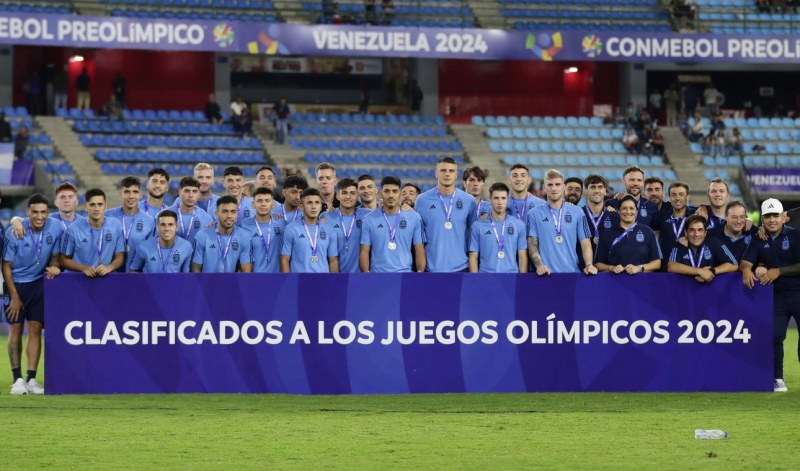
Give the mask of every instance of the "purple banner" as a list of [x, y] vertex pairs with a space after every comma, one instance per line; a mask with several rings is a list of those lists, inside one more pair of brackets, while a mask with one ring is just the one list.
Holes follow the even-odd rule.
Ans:
[[772, 287], [744, 288], [737, 274], [719, 276], [709, 285], [698, 285], [691, 277], [663, 274], [637, 276], [527, 275], [478, 274], [226, 275], [112, 275], [104, 279], [90, 279], [78, 274], [66, 274], [46, 283], [46, 382], [49, 394], [179, 393], [397, 394], [412, 393], [607, 391], [772, 391], [772, 315]]
[[33, 161], [23, 160], [14, 161], [11, 177], [11, 185], [28, 186], [35, 186], [35, 164]]
[[0, 15], [0, 43], [84, 47], [205, 51], [276, 55], [285, 55], [453, 58], [481, 60], [531, 60], [671, 62], [749, 62], [800, 63], [800, 38], [792, 36], [644, 33], [616, 33], [592, 31], [511, 31], [480, 29], [466, 29], [336, 26], [218, 21], [179, 20], [61, 15], [37, 15], [5, 12]]
[[800, 168], [746, 168], [746, 178], [751, 188], [760, 193], [791, 193], [800, 192]]

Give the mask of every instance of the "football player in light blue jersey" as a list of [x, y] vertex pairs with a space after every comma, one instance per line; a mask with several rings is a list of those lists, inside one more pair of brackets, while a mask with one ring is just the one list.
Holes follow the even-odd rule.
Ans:
[[153, 218], [162, 210], [167, 208], [164, 198], [169, 188], [170, 175], [162, 168], [153, 168], [148, 173], [146, 187], [148, 191], [148, 196], [139, 203], [139, 209]]
[[412, 253], [417, 271], [424, 272], [426, 265], [425, 250], [422, 237], [422, 220], [419, 214], [413, 211], [404, 211], [400, 209], [401, 193], [401, 181], [397, 177], [387, 176], [381, 180], [381, 194], [383, 205], [380, 209], [371, 212], [364, 219], [364, 225], [360, 240], [359, 268], [362, 272], [393, 273], [412, 272]]
[[227, 195], [220, 198], [217, 202], [216, 216], [218, 223], [216, 228], [207, 228], [200, 231], [195, 238], [194, 251], [191, 266], [191, 272], [200, 273], [233, 273], [239, 271], [246, 273], [252, 272], [252, 258], [250, 234], [236, 225], [238, 213], [238, 203], [234, 196]]
[[[238, 207], [236, 225], [241, 224], [243, 220], [253, 217], [254, 211], [252, 205], [252, 198], [244, 196], [243, 191], [245, 182], [243, 172], [241, 168], [237, 166], [228, 166], [223, 172], [223, 185], [226, 191], [226, 195], [234, 197], [237, 202]], [[219, 199], [215, 203], [210, 203], [208, 213], [213, 216], [216, 215]]]
[[[38, 365], [41, 354], [41, 334], [44, 323], [44, 278], [51, 279], [60, 274], [59, 259], [60, 239], [64, 230], [59, 221], [48, 217], [48, 200], [41, 195], [32, 195], [28, 202], [26, 212], [29, 218], [22, 222], [27, 229], [25, 236], [20, 240], [12, 236], [12, 229], [8, 230], [2, 266], [4, 301], [4, 308], [10, 328], [8, 340], [8, 350], [13, 378], [12, 394], [43, 394], [44, 390], [36, 379]], [[26, 322], [28, 327], [27, 354], [27, 379], [23, 380], [21, 369], [22, 335]]]
[[583, 272], [588, 275], [595, 275], [597, 270], [593, 263], [593, 255], [589, 229], [582, 209], [565, 201], [564, 196], [564, 180], [562, 174], [556, 170], [550, 170], [545, 174], [544, 185], [547, 195], [547, 203], [536, 207], [528, 216], [527, 227], [529, 253], [539, 276], [554, 273], [580, 273], [576, 248], [579, 241], [585, 266]]
[[320, 214], [320, 220], [331, 224], [338, 233], [339, 268], [341, 273], [359, 273], [359, 257], [363, 218], [372, 211], [364, 208], [357, 208], [358, 198], [358, 188], [356, 180], [345, 178], [338, 182], [339, 189], [338, 198], [339, 208]]
[[544, 204], [544, 200], [529, 193], [528, 189], [532, 180], [528, 168], [522, 164], [516, 164], [509, 170], [508, 184], [511, 189], [511, 193], [507, 207], [507, 213], [525, 222], [529, 213], [537, 206]]
[[476, 202], [476, 212], [475, 219], [480, 220], [482, 216], [487, 217], [491, 214], [492, 206], [490, 202], [481, 199], [485, 183], [486, 173], [479, 167], [476, 166], [465, 169], [463, 173], [463, 181], [464, 191], [473, 196]]
[[283, 219], [287, 225], [302, 219], [302, 205], [301, 196], [304, 191], [309, 188], [308, 182], [304, 177], [297, 175], [293, 175], [286, 178], [284, 181], [282, 192], [284, 199], [283, 205], [279, 208], [275, 207], [272, 211], [272, 217], [279, 219]]
[[[214, 171], [213, 166], [207, 163], [198, 163], [194, 169], [194, 178], [200, 183], [199, 190], [199, 195], [197, 199], [196, 206], [204, 211], [208, 212], [210, 205], [220, 198], [219, 196], [212, 193], [213, 186], [215, 182], [214, 177]], [[173, 207], [178, 207], [182, 201], [180, 195], [174, 202]]]
[[139, 273], [189, 273], [193, 253], [192, 244], [176, 235], [178, 227], [177, 221], [178, 215], [171, 208], [158, 213], [158, 236], [141, 243], [130, 263], [129, 271]]
[[123, 232], [121, 223], [116, 219], [105, 217], [107, 206], [105, 193], [99, 189], [89, 189], [85, 195], [88, 218], [84, 220], [76, 222], [69, 227], [63, 237], [60, 264], [63, 269], [80, 272], [91, 278], [104, 276], [119, 269], [124, 262], [125, 249]]
[[286, 226], [282, 243], [280, 264], [282, 273], [339, 273], [338, 250], [338, 242], [339, 234], [329, 223], [320, 221], [319, 216], [322, 206], [322, 198], [318, 189], [306, 189], [301, 196], [303, 216], [296, 221]]
[[469, 261], [471, 273], [527, 273], [528, 265], [526, 228], [525, 223], [506, 213], [510, 190], [507, 185], [497, 182], [490, 187], [489, 194], [492, 207], [492, 212], [487, 220], [476, 221], [471, 228]]
[[450, 157], [444, 157], [437, 162], [436, 170], [437, 186], [419, 196], [416, 202], [416, 210], [422, 218], [426, 253], [427, 270], [431, 272], [466, 272], [468, 268], [467, 246], [468, 242], [468, 228], [474, 220], [476, 211], [475, 197], [455, 187], [458, 176], [457, 163]]
[[274, 169], [268, 165], [264, 165], [257, 170], [254, 190], [259, 187], [267, 188], [273, 191], [273, 203], [274, 201], [273, 209], [277, 209], [281, 207], [283, 198], [277, 188], [277, 177]]
[[357, 178], [360, 207], [373, 211], [378, 209], [378, 189], [374, 177], [368, 174], [363, 174]]
[[[69, 182], [65, 182], [56, 187], [54, 192], [55, 198], [55, 205], [60, 211], [49, 214], [49, 217], [53, 218], [59, 221], [64, 231], [68, 229], [70, 225], [77, 221], [86, 219], [76, 212], [79, 203], [77, 194], [79, 189]], [[25, 234], [26, 227], [22, 223], [22, 218], [15, 216], [10, 221], [13, 232], [17, 239], [22, 239]]]
[[125, 250], [125, 258], [123, 268], [119, 271], [129, 271], [128, 266], [137, 248], [142, 242], [155, 235], [155, 220], [137, 206], [141, 196], [141, 181], [137, 177], [129, 176], [121, 179], [119, 193], [123, 203], [120, 207], [108, 209], [105, 213], [106, 217], [118, 220], [122, 226]]
[[707, 238], [707, 221], [702, 215], [693, 215], [686, 218], [684, 233], [688, 246], [679, 243], [672, 249], [668, 264], [668, 272], [693, 276], [697, 282], [702, 283], [710, 282], [718, 275], [738, 271], [738, 263], [728, 248], [716, 239]]
[[274, 200], [274, 194], [271, 189], [264, 187], [256, 187], [254, 191], [253, 206], [255, 213], [255, 217], [245, 220], [240, 227], [251, 236], [251, 249], [253, 256], [253, 273], [280, 273], [280, 252], [285, 225], [285, 220], [273, 217], [271, 213], [273, 208]]
[[169, 208], [177, 214], [178, 236], [187, 241], [193, 246], [195, 238], [200, 231], [206, 228], [214, 227], [215, 223], [213, 218], [205, 211], [197, 206], [197, 200], [200, 194], [199, 189], [201, 185], [199, 181], [193, 177], [185, 177], [180, 180], [180, 195], [175, 205]]

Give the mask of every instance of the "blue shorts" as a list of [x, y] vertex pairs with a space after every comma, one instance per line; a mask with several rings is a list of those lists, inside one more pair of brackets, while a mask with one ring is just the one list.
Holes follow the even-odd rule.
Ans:
[[[15, 287], [24, 306], [16, 320], [12, 322], [6, 319], [9, 324], [19, 324], [28, 321], [35, 321], [44, 324], [44, 278], [32, 282], [24, 283], [15, 282]], [[6, 284], [4, 281], [3, 286], [4, 297], [3, 298], [3, 308], [4, 314], [10, 303], [10, 298]]]

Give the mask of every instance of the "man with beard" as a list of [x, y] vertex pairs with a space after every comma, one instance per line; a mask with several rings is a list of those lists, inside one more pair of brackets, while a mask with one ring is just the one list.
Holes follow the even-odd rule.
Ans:
[[158, 218], [158, 237], [150, 239], [140, 245], [130, 264], [129, 271], [135, 273], [189, 273], [190, 265], [193, 254], [192, 244], [176, 235], [178, 228], [177, 220], [178, 214], [170, 208], [159, 213]]
[[[658, 210], [656, 205], [642, 197], [642, 193], [644, 181], [644, 171], [637, 166], [632, 166], [624, 169], [622, 182], [625, 188], [625, 193], [633, 196], [637, 204], [637, 223], [648, 226], [652, 226], [653, 219]], [[605, 206], [618, 210], [619, 199], [613, 198], [605, 201]]]
[[471, 167], [463, 171], [463, 181], [464, 191], [473, 196], [476, 202], [476, 219], [480, 219], [481, 215], [487, 215], [491, 214], [492, 206], [489, 202], [481, 199], [483, 189], [485, 184], [486, 174], [481, 168], [476, 166], [477, 167]]
[[[584, 195], [587, 202], [583, 208], [586, 219], [589, 225], [593, 253], [596, 253], [597, 245], [599, 242], [601, 233], [618, 223], [619, 219], [619, 215], [613, 211], [606, 211], [604, 204], [606, 193], [607, 180], [599, 174], [590, 174], [585, 178], [583, 183], [585, 188]], [[576, 248], [579, 258], [579, 269], [585, 269], [580, 242]]]
[[644, 181], [645, 185], [645, 198], [657, 206], [659, 212], [669, 212], [672, 210], [671, 203], [667, 201], [663, 201], [664, 197], [663, 189], [664, 185], [663, 181], [658, 177], [652, 176], [654, 177], [649, 177]]
[[339, 207], [340, 203], [335, 192], [338, 181], [336, 175], [335, 167], [331, 163], [323, 162], [316, 167], [315, 178], [316, 184], [323, 199], [323, 205], [322, 212], [331, 211]]
[[257, 171], [254, 192], [257, 187], [267, 188], [273, 191], [274, 196], [273, 201], [275, 202], [274, 207], [277, 208], [282, 204], [283, 198], [281, 194], [277, 192], [277, 177], [272, 167], [266, 165], [261, 167]]
[[252, 257], [249, 233], [237, 226], [239, 201], [233, 196], [227, 195], [218, 199], [216, 207], [216, 216], [218, 223], [216, 228], [211, 227], [202, 230], [195, 238], [195, 248], [191, 265], [191, 273], [233, 273], [238, 270], [247, 273], [252, 272]]
[[416, 185], [412, 183], [406, 183], [402, 188], [401, 195], [402, 199], [401, 201], [402, 209], [405, 211], [410, 211], [414, 209], [417, 198], [421, 193], [421, 189]]
[[[253, 216], [252, 199], [243, 195], [244, 179], [244, 175], [242, 169], [237, 166], [228, 166], [223, 172], [223, 184], [227, 196], [232, 196], [237, 202], [238, 207], [236, 224], [241, 224], [242, 221]], [[210, 205], [209, 214], [216, 214], [217, 210], [216, 205]]]
[[185, 177], [180, 180], [179, 198], [173, 206], [168, 208], [176, 213], [178, 228], [177, 236], [189, 242], [193, 245], [196, 236], [202, 229], [214, 226], [214, 221], [211, 215], [201, 208], [197, 207], [197, 203], [200, 193], [199, 189], [202, 185], [195, 177]]
[[339, 205], [338, 209], [323, 213], [320, 217], [321, 221], [329, 223], [338, 233], [338, 244], [339, 272], [344, 273], [359, 273], [359, 249], [364, 217], [371, 212], [369, 209], [357, 207], [358, 197], [357, 181], [349, 178], [345, 178], [338, 182], [339, 192]]
[[708, 235], [709, 238], [716, 238], [728, 248], [738, 263], [741, 261], [749, 245], [755, 240], [759, 230], [758, 227], [752, 226], [748, 229], [748, 220], [745, 205], [740, 201], [735, 200], [730, 202], [726, 205], [725, 218], [722, 222], [723, 226], [723, 230], [715, 235], [710, 233]]
[[671, 273], [693, 276], [698, 283], [709, 283], [718, 275], [737, 271], [737, 263], [729, 249], [716, 239], [710, 239], [706, 237], [707, 232], [706, 227], [707, 221], [702, 216], [694, 215], [686, 218], [685, 235], [688, 245], [677, 244], [671, 251], [667, 270]]
[[162, 210], [168, 208], [164, 201], [164, 197], [169, 188], [169, 183], [170, 177], [166, 170], [159, 168], [155, 168], [148, 172], [146, 187], [148, 191], [147, 197], [138, 204], [139, 209], [153, 218]]
[[122, 200], [122, 206], [109, 209], [105, 212], [105, 216], [119, 221], [122, 226], [125, 250], [124, 263], [121, 271], [129, 271], [128, 266], [136, 252], [137, 246], [155, 234], [155, 220], [137, 206], [141, 196], [141, 182], [138, 177], [130, 176], [121, 179], [119, 194]]
[[376, 210], [378, 207], [377, 195], [378, 191], [376, 185], [374, 177], [370, 175], [366, 174], [359, 176], [357, 181], [361, 207], [370, 210]]
[[545, 201], [538, 197], [532, 195], [528, 192], [528, 188], [532, 180], [530, 176], [528, 168], [522, 164], [516, 164], [510, 168], [508, 183], [512, 191], [509, 200], [507, 208], [507, 213], [523, 221], [527, 221], [527, 216], [533, 208], [545, 203]]
[[583, 182], [580, 178], [576, 177], [570, 177], [565, 180], [565, 200], [569, 203], [574, 205], [578, 205], [582, 197]]

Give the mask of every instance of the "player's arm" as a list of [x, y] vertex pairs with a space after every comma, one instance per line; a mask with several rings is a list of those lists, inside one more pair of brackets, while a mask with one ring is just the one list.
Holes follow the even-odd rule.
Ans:
[[328, 257], [329, 267], [329, 272], [332, 273], [339, 273], [339, 261], [338, 256], [330, 256], [332, 257]]
[[15, 235], [20, 240], [24, 237], [25, 233], [24, 227], [22, 223], [23, 219], [18, 216], [16, 216], [11, 219], [10, 224], [11, 222], [12, 231]]
[[614, 266], [608, 264], [603, 262], [595, 261], [594, 265], [598, 271], [599, 272], [609, 272], [613, 270]]
[[280, 258], [280, 267], [281, 273], [290, 273], [290, 264], [291, 256], [287, 255], [281, 255]]
[[370, 263], [369, 254], [371, 247], [370, 245], [360, 244], [359, 261], [359, 268], [362, 273], [369, 273]]
[[244, 264], [240, 264], [241, 272], [244, 273], [252, 273], [253, 269], [253, 264], [251, 263], [242, 263]]
[[528, 237], [528, 251], [529, 255], [533, 262], [535, 268], [538, 275], [545, 275], [550, 274], [550, 270], [543, 262], [539, 249], [539, 239], [536, 237]]
[[580, 240], [580, 245], [582, 250], [582, 254], [585, 265], [584, 273], [588, 275], [595, 275], [598, 273], [598, 269], [593, 265], [594, 257], [591, 241], [588, 237]]
[[49, 280], [57, 276], [61, 273], [60, 264], [60, 255], [57, 253], [52, 253], [49, 261], [48, 265], [45, 270], [45, 278]]
[[426, 271], [427, 265], [427, 257], [425, 251], [425, 247], [424, 243], [419, 243], [414, 245], [415, 259], [418, 274]]
[[2, 274], [10, 300], [9, 306], [5, 310], [8, 321], [16, 321], [19, 315], [19, 313], [24, 307], [14, 283], [12, 273], [12, 262], [8, 261], [3, 261], [2, 266]]
[[64, 269], [83, 273], [87, 276], [91, 278], [97, 276], [94, 267], [89, 266], [80, 264], [76, 262], [72, 259], [72, 255], [67, 255], [62, 253], [60, 257], [60, 264]]
[[519, 273], [528, 273], [529, 266], [528, 265], [528, 253], [526, 249], [518, 250], [518, 259]]
[[117, 270], [124, 265], [124, 251], [115, 253], [111, 263], [108, 265], [101, 265], [96, 268], [96, 272], [98, 276], [105, 276], [108, 274]]
[[800, 263], [788, 266], [779, 268], [779, 272], [780, 276], [800, 276]]
[[201, 263], [197, 263], [193, 262], [192, 261], [190, 271], [191, 269], [191, 273], [201, 273], [203, 265]]
[[479, 254], [478, 252], [471, 251], [468, 256], [469, 268], [469, 273], [479, 273], [479, 266], [478, 262]]

